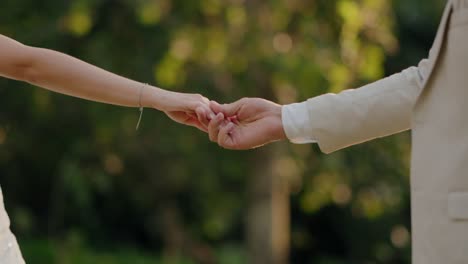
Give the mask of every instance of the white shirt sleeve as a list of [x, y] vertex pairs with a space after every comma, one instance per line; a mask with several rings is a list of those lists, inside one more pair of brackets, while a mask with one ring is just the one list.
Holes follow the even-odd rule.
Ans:
[[307, 134], [306, 128], [310, 123], [309, 119], [307, 106], [306, 102], [301, 103], [296, 103], [282, 106], [282, 120], [285, 133], [289, 140], [293, 143], [299, 144], [316, 143], [317, 141], [312, 136]]
[[418, 67], [410, 67], [402, 72], [355, 90], [346, 90], [339, 94], [327, 94], [312, 98], [304, 102], [286, 105], [282, 106], [282, 121], [285, 134], [290, 141], [297, 144], [318, 143], [324, 152], [330, 152], [343, 147], [369, 140], [374, 138], [396, 133], [410, 128], [410, 123], [412, 107], [421, 89], [422, 83], [427, 74], [427, 60], [423, 60]]

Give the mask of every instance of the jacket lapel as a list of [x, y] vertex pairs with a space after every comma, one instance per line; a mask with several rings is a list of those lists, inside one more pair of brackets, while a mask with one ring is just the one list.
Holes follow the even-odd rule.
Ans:
[[439, 26], [434, 42], [429, 54], [429, 70], [427, 75], [423, 82], [423, 90], [426, 86], [431, 77], [433, 71], [436, 64], [443, 44], [445, 39], [448, 24], [450, 16], [453, 6], [453, 0], [449, 0], [445, 8], [440, 25]]

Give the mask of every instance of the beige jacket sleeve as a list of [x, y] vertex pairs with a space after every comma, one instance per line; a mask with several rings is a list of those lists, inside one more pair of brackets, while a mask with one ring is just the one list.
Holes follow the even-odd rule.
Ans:
[[282, 111], [283, 125], [287, 136], [292, 143], [306, 143], [317, 142], [323, 152], [328, 153], [356, 144], [410, 129], [412, 112], [413, 107], [422, 88], [424, 79], [429, 73], [428, 59], [421, 61], [418, 67], [411, 67], [399, 73], [357, 89], [346, 90], [338, 94], [326, 94], [312, 98], [304, 102], [283, 106]]

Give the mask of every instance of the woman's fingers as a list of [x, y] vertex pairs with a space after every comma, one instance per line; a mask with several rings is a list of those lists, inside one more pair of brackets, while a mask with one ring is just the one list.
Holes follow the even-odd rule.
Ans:
[[199, 121], [207, 127], [212, 119], [213, 119], [215, 115], [209, 107], [208, 105], [201, 105], [195, 109], [196, 114]]
[[190, 113], [178, 111], [175, 111], [171, 112], [169, 111], [164, 113], [170, 118], [174, 121], [178, 123], [195, 127], [207, 133], [208, 133], [208, 130], [206, 126], [202, 124], [201, 123], [198, 119], [198, 116], [194, 113]]
[[199, 122], [200, 123], [205, 127], [203, 128], [207, 128], [209, 123], [209, 119], [208, 121], [206, 110], [202, 107], [201, 106], [195, 109], [196, 116]]
[[191, 126], [195, 127], [204, 132], [208, 133], [208, 129], [207, 128], [204, 124], [200, 123], [198, 119], [196, 118], [192, 118], [188, 120], [187, 120], [185, 124]]
[[194, 118], [198, 119], [198, 115], [195, 113], [186, 113], [187, 116], [191, 118]]
[[215, 117], [216, 113], [215, 114], [211, 108], [210, 108], [209, 104], [205, 104], [207, 105], [204, 105], [204, 107], [207, 113], [207, 117], [210, 122], [214, 117]]
[[222, 106], [218, 103], [215, 101], [210, 101], [209, 104], [210, 107], [215, 114], [222, 112], [223, 112]]

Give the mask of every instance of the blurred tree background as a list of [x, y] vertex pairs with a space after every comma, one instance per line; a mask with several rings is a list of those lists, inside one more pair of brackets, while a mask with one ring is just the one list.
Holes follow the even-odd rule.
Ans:
[[[5, 203], [27, 262], [67, 264], [96, 263], [114, 264], [121, 263], [316, 263], [320, 264], [379, 263], [410, 263], [409, 161], [410, 145], [408, 133], [374, 141], [324, 156], [315, 145], [294, 145], [282, 142], [257, 150], [238, 152], [224, 150], [211, 143], [203, 133], [173, 123], [161, 113], [146, 110], [140, 131], [134, 129], [138, 116], [138, 110], [93, 103], [52, 93], [21, 82], [0, 79], [0, 181], [5, 197]], [[327, 92], [336, 92], [370, 82], [415, 64], [429, 52], [445, 0], [269, 0], [265, 1], [253, 0], [2, 0], [0, 12], [0, 33], [27, 44], [61, 51], [116, 73], [171, 90], [200, 93], [219, 102], [229, 102], [244, 97], [264, 97], [283, 104], [300, 101]]]

